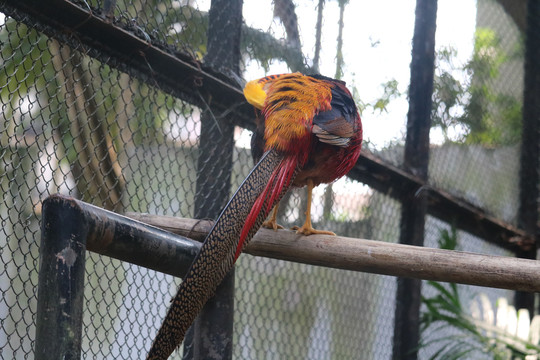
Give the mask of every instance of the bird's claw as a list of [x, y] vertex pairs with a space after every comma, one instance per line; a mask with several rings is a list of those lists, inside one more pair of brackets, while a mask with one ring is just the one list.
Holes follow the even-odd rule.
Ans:
[[284, 227], [280, 225], [274, 220], [263, 221], [262, 227], [276, 231], [279, 229], [284, 229]]
[[322, 230], [318, 230], [311, 227], [302, 226], [302, 227], [295, 226], [290, 229], [292, 230], [296, 230], [296, 234], [301, 234], [307, 236], [315, 234], [337, 236], [334, 232]]

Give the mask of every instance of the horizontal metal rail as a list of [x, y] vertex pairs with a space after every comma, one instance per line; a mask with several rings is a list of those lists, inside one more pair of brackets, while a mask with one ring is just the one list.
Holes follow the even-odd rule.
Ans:
[[530, 250], [536, 246], [534, 236], [516, 227], [489, 214], [484, 210], [466, 201], [443, 190], [434, 187], [417, 177], [399, 168], [368, 152], [363, 152], [355, 166], [348, 176], [369, 186], [401, 202], [403, 196], [413, 191], [420, 196], [426, 196], [428, 203], [427, 213], [473, 235], [480, 237], [486, 241], [515, 252], [519, 250]]

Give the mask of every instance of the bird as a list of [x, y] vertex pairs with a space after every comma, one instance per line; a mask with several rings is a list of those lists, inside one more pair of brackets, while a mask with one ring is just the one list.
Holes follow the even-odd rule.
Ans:
[[[299, 234], [308, 235], [317, 234], [336, 235], [330, 231], [314, 229], [311, 222], [312, 189], [322, 183], [330, 183], [346, 174], [356, 162], [360, 154], [362, 137], [362, 124], [354, 101], [344, 82], [319, 75], [304, 76], [298, 73], [285, 75], [276, 75], [252, 81], [246, 85], [244, 92], [248, 102], [261, 112], [257, 114], [256, 128], [251, 141], [252, 156], [257, 161], [268, 148], [275, 147], [276, 128], [280, 128], [284, 122], [298, 125], [303, 113], [308, 115], [304, 121], [308, 120], [310, 136], [305, 133], [299, 136], [298, 129], [292, 130], [298, 138], [309, 140], [309, 145], [296, 143], [294, 135], [285, 135], [287, 143], [292, 145], [296, 153], [309, 154], [308, 159], [304, 161], [300, 172], [292, 184], [293, 188], [307, 186], [307, 202], [304, 225], [292, 228]], [[274, 208], [270, 219], [261, 226], [276, 230], [282, 227], [277, 224], [277, 204]], [[269, 92], [261, 93], [261, 87]], [[310, 100], [316, 94], [317, 101]], [[322, 101], [327, 103], [312, 106]], [[330, 99], [330, 108], [328, 108], [328, 99]], [[331, 88], [329, 97], [327, 89]], [[306, 93], [306, 89], [312, 91]]]
[[[359, 114], [351, 94], [343, 81], [319, 75], [305, 75], [298, 72], [268, 76], [248, 82], [244, 88], [244, 97], [257, 111], [256, 129], [252, 139], [252, 151], [257, 163], [232, 197], [219, 216], [179, 287], [147, 356], [146, 360], [165, 360], [180, 345], [187, 330], [204, 305], [233, 266], [242, 251], [287, 190], [293, 186], [307, 186], [309, 194], [315, 185], [331, 182], [345, 175], [355, 164], [360, 154], [362, 139], [362, 126]], [[307, 207], [305, 224], [299, 229], [301, 233], [313, 233]]]

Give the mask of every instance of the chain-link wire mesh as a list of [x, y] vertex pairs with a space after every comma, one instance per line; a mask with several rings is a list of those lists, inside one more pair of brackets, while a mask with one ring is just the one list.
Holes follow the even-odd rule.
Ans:
[[[433, 326], [423, 333], [423, 342], [428, 345], [420, 348], [419, 359], [429, 358], [442, 349], [445, 344], [443, 339], [448, 339], [453, 337], [458, 338], [463, 335], [470, 344], [475, 344], [475, 338], [461, 328], [450, 326], [443, 327]], [[490, 300], [494, 309], [500, 298], [512, 299], [512, 291], [500, 289], [488, 288], [466, 285], [458, 285], [460, 305], [464, 308], [466, 312], [470, 315], [473, 304], [479, 297], [484, 295]], [[465, 232], [457, 231], [456, 233], [458, 242], [456, 250], [502, 256], [512, 256], [511, 252], [500, 248], [472, 235]], [[432, 217], [428, 217], [426, 223], [426, 231], [425, 246], [432, 247], [439, 247], [439, 242], [441, 238], [441, 231], [445, 231], [452, 232], [452, 227]], [[480, 345], [478, 349], [469, 354], [462, 356], [462, 358], [487, 359], [494, 359], [493, 354], [487, 351]], [[427, 282], [423, 280], [422, 295], [426, 298], [436, 297], [442, 294]], [[427, 312], [425, 304], [422, 311]], [[443, 284], [447, 288], [448, 284]]]
[[[430, 154], [430, 181], [435, 185], [455, 194], [505, 221], [516, 224], [519, 201], [519, 170], [523, 85], [524, 50], [521, 39], [523, 35], [516, 22], [525, 19], [514, 19], [499, 2], [480, 0], [477, 5], [475, 29], [470, 36], [474, 40], [472, 49], [445, 44], [438, 47], [437, 67], [435, 82], [433, 116], [437, 131], [443, 133], [445, 138], [451, 141], [433, 148]], [[468, 58], [458, 56], [465, 51], [471, 52]], [[513, 8], [522, 6], [514, 3]]]
[[[0, 122], [0, 224], [0, 355], [6, 359], [32, 358], [35, 329], [41, 202], [50, 194], [61, 192], [116, 212], [134, 211], [193, 218], [196, 208], [198, 172], [205, 165], [199, 161], [202, 116], [212, 116], [205, 101], [195, 104], [198, 94], [183, 99], [163, 90], [158, 81], [146, 81], [116, 68], [117, 60], [107, 60], [107, 50], [93, 43], [93, 51], [103, 52], [98, 61], [88, 47], [72, 39], [69, 45], [55, 39], [67, 36], [62, 29], [45, 30], [20, 11], [13, 17], [0, 15], [0, 100], [2, 107]], [[284, 71], [318, 71], [347, 80], [364, 118], [366, 147], [390, 163], [401, 166], [407, 110], [406, 92], [409, 82], [410, 44], [414, 23], [414, 1], [391, 3], [400, 17], [390, 18], [386, 2], [370, 7], [361, 2], [259, 1], [244, 1], [240, 69], [246, 79]], [[457, 45], [439, 46], [434, 95], [434, 134], [441, 134], [443, 140], [432, 142], [429, 183], [481, 207], [502, 220], [516, 224], [518, 202], [519, 142], [523, 53], [519, 42], [523, 29], [496, 1], [481, 0], [466, 9], [477, 14], [469, 30], [469, 51]], [[237, 266], [234, 359], [318, 359], [391, 358], [394, 326], [396, 278], [351, 272], [242, 255]], [[180, 281], [170, 276], [90, 253], [86, 264], [83, 359], [140, 359], [148, 348]], [[73, 2], [156, 47], [200, 66], [207, 56], [210, 1], [116, 1], [95, 0]], [[338, 235], [395, 242], [399, 239], [401, 204], [396, 200], [354, 180], [345, 179], [315, 188], [313, 213], [315, 226], [335, 231]], [[230, 181], [215, 181], [210, 185], [232, 193], [250, 171], [249, 130], [235, 127], [230, 169], [225, 162], [216, 179], [230, 177]], [[279, 222], [286, 227], [302, 223], [307, 196], [302, 188], [287, 194], [280, 207]], [[512, 254], [471, 235], [460, 232], [461, 250], [502, 255]], [[440, 229], [449, 229], [449, 225], [429, 216], [426, 225], [426, 246], [436, 247]], [[343, 8], [343, 64], [339, 65], [335, 42], [339, 35], [337, 21]], [[481, 290], [493, 300], [500, 295], [511, 299], [511, 292], [462, 286], [466, 295]], [[231, 77], [235, 71], [213, 60], [212, 69]], [[451, 1], [439, 0], [439, 19], [445, 15]], [[487, 62], [494, 72], [484, 76], [478, 69]], [[353, 49], [360, 36], [365, 43], [361, 54]], [[423, 348], [419, 358], [428, 358], [436, 349]], [[365, 28], [369, 18], [377, 18], [377, 27]], [[452, 54], [470, 51], [470, 57], [458, 58]], [[149, 65], [146, 79], [152, 79], [154, 71]], [[450, 85], [454, 97], [444, 97]], [[430, 296], [430, 289], [424, 284], [423, 295]], [[226, 8], [217, 17], [229, 16]]]

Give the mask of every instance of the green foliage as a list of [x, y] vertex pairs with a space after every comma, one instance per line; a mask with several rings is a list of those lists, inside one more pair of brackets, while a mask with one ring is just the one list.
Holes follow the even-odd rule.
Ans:
[[[463, 131], [463, 137], [455, 140], [460, 140], [470, 144], [481, 144], [487, 146], [511, 145], [519, 142], [521, 131], [521, 103], [513, 96], [500, 93], [497, 89], [496, 81], [500, 81], [499, 77], [502, 66], [514, 57], [520, 56], [521, 51], [516, 51], [513, 57], [505, 52], [501, 46], [499, 37], [493, 30], [485, 28], [477, 28], [475, 35], [475, 42], [473, 55], [470, 61], [462, 67], [454, 67], [453, 60], [458, 52], [452, 48], [443, 48], [438, 51], [436, 59], [437, 65], [434, 80], [434, 88], [432, 110], [432, 118], [433, 126], [441, 128], [446, 140], [451, 141], [448, 130], [454, 127], [461, 127]], [[456, 78], [455, 73], [468, 74], [469, 80], [460, 80]]]
[[380, 85], [383, 87], [383, 93], [381, 97], [375, 100], [371, 105], [374, 110], [378, 110], [382, 113], [383, 111], [388, 113], [387, 107], [392, 99], [399, 98], [402, 94], [398, 88], [398, 80], [392, 79]]
[[362, 115], [364, 111], [371, 108], [373, 112], [378, 111], [381, 113], [384, 112], [388, 113], [388, 106], [392, 100], [396, 99], [404, 94], [398, 89], [399, 83], [395, 78], [381, 84], [383, 91], [382, 95], [377, 98], [371, 102], [364, 102], [360, 97], [357, 86], [355, 85], [354, 81], [350, 84], [349, 88], [351, 89], [352, 96], [357, 106], [360, 115]]
[[[0, 34], [0, 85], [0, 97], [3, 103], [13, 105], [2, 110], [6, 119], [11, 119], [18, 102], [29, 93], [45, 87], [54, 77], [55, 72], [51, 65], [51, 57], [48, 51], [45, 37], [10, 18], [6, 18], [4, 26]], [[25, 122], [22, 127], [12, 123], [7, 129], [25, 131], [30, 124]], [[14, 134], [3, 133], [2, 138]], [[21, 117], [23, 121], [30, 120], [29, 117]]]
[[437, 241], [440, 249], [449, 250], [456, 250], [458, 246], [457, 235], [457, 231], [455, 227], [452, 227], [450, 231], [444, 229], [440, 231], [440, 235]]
[[241, 48], [241, 52], [249, 54], [249, 57], [255, 60], [262, 66], [265, 71], [269, 71], [270, 66], [273, 61], [281, 61], [285, 62], [291, 71], [299, 71], [305, 73], [311, 73], [310, 69], [305, 64], [305, 59], [303, 54], [300, 49], [287, 44], [283, 44], [269, 33], [259, 30], [246, 27], [243, 27], [242, 31]]
[[483, 81], [496, 78], [498, 76], [501, 65], [507, 61], [508, 57], [501, 47], [500, 40], [493, 30], [486, 28], [478, 28], [475, 33], [475, 42], [473, 55], [472, 59], [465, 68], [471, 71], [479, 81]]
[[369, 104], [364, 102], [361, 98], [358, 89], [353, 80], [353, 82], [349, 85], [351, 90], [351, 94], [357, 106], [360, 115], [362, 116], [363, 110], [364, 112], [369, 105]]
[[[427, 285], [433, 288], [437, 293], [430, 298], [422, 297], [422, 302], [425, 306], [425, 310], [421, 314], [421, 332], [423, 340], [419, 347], [428, 347], [435, 349], [429, 360], [443, 359], [448, 360], [452, 359], [473, 358], [473, 354], [490, 354], [494, 360], [513, 359], [525, 359], [526, 355], [540, 352], [540, 347], [520, 339], [501, 330], [486, 322], [474, 318], [469, 314], [464, 305], [464, 300], [456, 283], [444, 284], [428, 280]], [[450, 231], [442, 230], [438, 242], [441, 249], [455, 250], [458, 244], [456, 229]], [[454, 335], [448, 336], [447, 328], [453, 328], [459, 331]]]
[[[198, 60], [202, 60], [207, 51], [207, 47], [208, 15], [206, 12], [199, 11], [191, 6], [187, 5], [175, 9], [175, 7], [166, 7], [165, 11], [166, 17], [164, 18], [164, 22], [170, 29], [171, 36], [168, 41], [171, 44], [180, 45], [185, 44], [189, 44], [189, 48], [193, 49], [192, 51]], [[181, 31], [174, 31], [175, 27], [175, 22], [180, 20]], [[184, 45], [182, 50], [186, 50]]]

